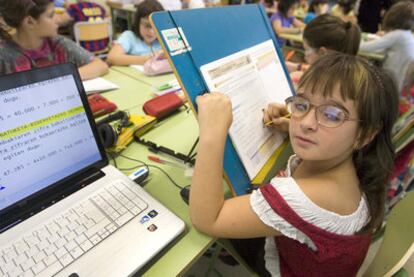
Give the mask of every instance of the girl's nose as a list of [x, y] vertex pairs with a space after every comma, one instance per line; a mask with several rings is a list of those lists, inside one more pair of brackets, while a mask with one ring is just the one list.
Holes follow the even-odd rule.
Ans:
[[305, 131], [315, 131], [318, 127], [318, 122], [315, 109], [312, 107], [308, 113], [301, 118], [300, 127]]

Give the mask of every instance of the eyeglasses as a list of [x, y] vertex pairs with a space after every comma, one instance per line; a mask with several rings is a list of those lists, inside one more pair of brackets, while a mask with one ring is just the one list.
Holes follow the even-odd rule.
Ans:
[[348, 113], [343, 108], [330, 104], [316, 106], [312, 104], [306, 99], [300, 96], [291, 96], [285, 100], [288, 110], [293, 117], [300, 118], [304, 117], [311, 109], [313, 106], [315, 109], [315, 114], [317, 122], [322, 126], [330, 128], [338, 127], [346, 121], [361, 121], [357, 119], [350, 119]]

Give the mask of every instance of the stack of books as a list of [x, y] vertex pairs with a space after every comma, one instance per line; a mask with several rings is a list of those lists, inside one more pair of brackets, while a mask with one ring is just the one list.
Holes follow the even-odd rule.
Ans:
[[387, 196], [387, 212], [401, 199], [407, 194], [405, 193], [413, 188], [414, 178], [414, 106], [404, 113], [397, 121], [393, 129], [393, 141], [396, 152], [396, 156], [392, 175], [388, 185]]

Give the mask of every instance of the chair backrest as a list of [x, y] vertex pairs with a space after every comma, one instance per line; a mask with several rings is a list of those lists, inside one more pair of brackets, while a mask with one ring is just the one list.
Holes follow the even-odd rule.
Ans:
[[76, 43], [80, 45], [80, 41], [94, 41], [106, 39], [109, 39], [108, 46], [112, 43], [112, 24], [110, 19], [106, 19], [96, 22], [76, 22], [73, 27], [75, 39]]
[[370, 265], [363, 275], [364, 276], [374, 277], [385, 276], [391, 276], [400, 270], [414, 252], [414, 221], [412, 216], [414, 209], [414, 192], [409, 192], [403, 199], [398, 202], [389, 215], [386, 224], [383, 240], [377, 253]]

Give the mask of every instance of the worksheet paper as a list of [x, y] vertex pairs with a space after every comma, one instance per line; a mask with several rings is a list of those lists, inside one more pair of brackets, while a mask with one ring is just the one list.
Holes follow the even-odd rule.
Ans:
[[92, 93], [109, 91], [110, 90], [114, 90], [119, 88], [119, 86], [115, 84], [100, 77], [96, 78], [90, 80], [82, 81], [85, 91], [88, 95]]
[[251, 180], [256, 176], [273, 153], [283, 142], [286, 135], [271, 131], [262, 124], [263, 114], [262, 109], [266, 108], [268, 104], [274, 102], [283, 103], [286, 98], [292, 95], [292, 91], [289, 82], [272, 41], [270, 40], [207, 64], [203, 65], [200, 69], [210, 92], [220, 92], [229, 96], [232, 102], [233, 120], [229, 133], [234, 146]]

